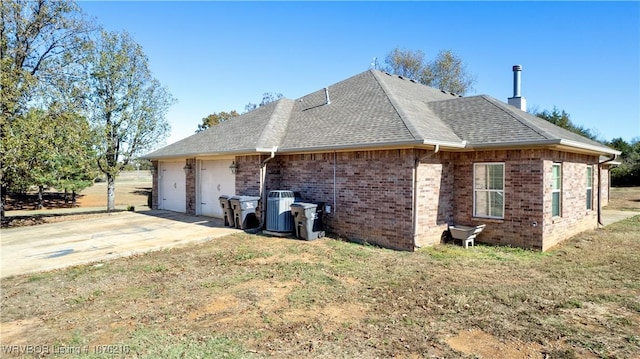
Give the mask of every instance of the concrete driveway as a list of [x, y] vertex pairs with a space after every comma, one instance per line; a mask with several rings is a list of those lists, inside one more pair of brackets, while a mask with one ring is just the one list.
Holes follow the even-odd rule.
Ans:
[[145, 252], [205, 241], [241, 231], [223, 226], [222, 220], [205, 217], [198, 217], [165, 211], [146, 211], [144, 212], [120, 212], [101, 217], [18, 228], [4, 229], [0, 232], [0, 277], [54, 269], [110, 259]]
[[640, 211], [628, 211], [614, 210], [610, 210], [604, 209], [606, 210], [602, 210], [602, 217], [601, 215], [602, 224], [605, 226], [621, 221], [625, 219], [640, 215]]

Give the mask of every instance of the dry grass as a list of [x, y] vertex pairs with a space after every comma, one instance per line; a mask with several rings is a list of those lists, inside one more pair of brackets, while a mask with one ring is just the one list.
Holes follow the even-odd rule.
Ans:
[[636, 210], [640, 209], [640, 187], [617, 187], [612, 189], [610, 195], [610, 201], [606, 209], [627, 210]]
[[308, 242], [246, 234], [230, 236], [208, 243], [57, 271], [2, 279], [1, 336], [3, 345], [41, 345], [90, 348], [82, 357], [121, 357], [117, 355], [92, 355], [94, 345], [122, 345], [129, 352], [122, 357], [167, 358], [244, 357], [436, 357], [585, 358], [594, 357], [635, 358], [640, 351], [640, 215], [605, 228], [581, 234], [545, 253], [502, 247], [479, 246], [465, 250], [458, 246], [439, 245], [410, 254], [326, 239]]

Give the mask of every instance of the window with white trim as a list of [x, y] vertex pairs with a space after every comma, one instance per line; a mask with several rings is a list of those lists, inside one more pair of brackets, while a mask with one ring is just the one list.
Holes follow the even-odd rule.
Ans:
[[586, 209], [588, 210], [592, 210], [593, 208], [593, 167], [589, 164], [586, 168]]
[[552, 166], [552, 217], [561, 217], [561, 208], [562, 186], [562, 172], [560, 163], [554, 163]]
[[504, 163], [476, 163], [474, 166], [474, 205], [473, 212], [474, 217], [478, 217], [504, 219]]

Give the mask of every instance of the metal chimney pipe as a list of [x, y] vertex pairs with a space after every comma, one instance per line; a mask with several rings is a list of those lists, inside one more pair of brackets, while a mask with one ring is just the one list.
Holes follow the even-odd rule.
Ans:
[[514, 77], [514, 93], [513, 98], [521, 97], [521, 76], [522, 66], [520, 65], [514, 65], [512, 69], [513, 69]]

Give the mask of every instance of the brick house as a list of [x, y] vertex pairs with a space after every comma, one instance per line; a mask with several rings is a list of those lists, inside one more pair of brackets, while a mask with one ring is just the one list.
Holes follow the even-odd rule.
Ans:
[[[462, 97], [419, 84], [414, 81], [375, 70], [369, 70], [295, 100], [281, 99], [148, 154], [154, 165], [152, 207], [221, 218], [218, 197], [222, 194], [265, 196], [270, 190], [286, 189], [300, 192], [305, 200], [325, 202], [331, 211], [324, 216], [327, 231], [348, 239], [400, 250], [410, 250], [439, 242], [448, 224], [487, 225], [476, 241], [544, 250], [575, 234], [598, 226], [600, 209], [608, 200], [608, 163], [620, 153], [599, 143], [565, 130], [512, 106], [485, 95]], [[519, 82], [509, 103], [524, 108], [524, 98], [519, 97]]]

